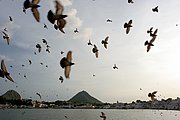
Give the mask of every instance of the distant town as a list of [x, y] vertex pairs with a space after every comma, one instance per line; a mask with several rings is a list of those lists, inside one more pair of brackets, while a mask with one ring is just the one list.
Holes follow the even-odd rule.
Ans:
[[67, 101], [62, 101], [58, 100], [54, 102], [39, 101], [35, 100], [27, 99], [21, 99], [19, 94], [16, 92], [12, 90], [4, 94], [5, 95], [0, 96], [0, 107], [1, 109], [10, 108], [24, 108], [28, 109], [35, 108], [40, 108], [63, 109], [152, 109], [171, 110], [180, 110], [180, 98], [178, 97], [175, 99], [170, 98], [166, 99], [157, 100], [153, 101], [145, 101], [137, 100], [130, 103], [122, 103], [117, 101], [116, 103], [103, 103], [95, 98], [89, 95], [86, 91], [82, 91], [77, 94], [69, 100]]

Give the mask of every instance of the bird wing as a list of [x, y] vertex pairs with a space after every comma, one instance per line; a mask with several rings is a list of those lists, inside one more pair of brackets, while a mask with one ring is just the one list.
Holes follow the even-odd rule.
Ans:
[[68, 62], [72, 62], [72, 51], [68, 51], [67, 56], [66, 55]]
[[131, 19], [128, 23], [128, 25], [131, 25], [132, 24], [132, 20]]
[[153, 94], [151, 95], [155, 95], [157, 92], [157, 91], [155, 91], [151, 93]]
[[33, 14], [33, 15], [37, 22], [40, 22], [40, 17], [39, 12], [37, 8], [32, 8], [31, 10]]
[[156, 29], [153, 34], [156, 35], [158, 30], [159, 29]]
[[95, 54], [96, 58], [98, 58], [99, 53], [98, 50]]
[[3, 30], [2, 32], [7, 38], [8, 36]]
[[149, 43], [151, 44], [155, 41], [156, 37], [157, 36], [153, 36]]
[[104, 44], [104, 46], [107, 50], [107, 44]]
[[130, 27], [127, 27], [126, 30], [126, 34], [128, 34], [130, 30]]
[[70, 74], [71, 66], [66, 66], [64, 72], [66, 78], [69, 79], [70, 78]]
[[61, 15], [64, 10], [64, 8], [62, 4], [58, 1], [57, 0], [55, 1], [56, 5], [56, 13], [55, 11], [56, 15]]
[[48, 20], [53, 24], [54, 24], [55, 20], [54, 14], [50, 9], [47, 15]]
[[59, 19], [57, 22], [58, 25], [59, 23], [58, 27], [59, 25], [59, 30], [63, 33], [65, 33], [63, 29], [64, 28], [66, 24], [66, 20], [62, 19]]
[[151, 45], [147, 45], [147, 51], [148, 53], [151, 47]]
[[1, 62], [1, 70], [5, 72], [7, 72], [5, 64], [3, 59]]
[[105, 39], [105, 42], [107, 42], [109, 38], [109, 37], [108, 35]]
[[14, 81], [11, 77], [10, 75], [6, 75], [6, 78], [11, 81], [14, 82]]
[[37, 5], [40, 1], [41, 0], [32, 0], [32, 3]]

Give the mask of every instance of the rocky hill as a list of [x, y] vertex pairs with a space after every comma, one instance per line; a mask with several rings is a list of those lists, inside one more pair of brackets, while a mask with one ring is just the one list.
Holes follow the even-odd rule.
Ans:
[[69, 100], [68, 102], [76, 103], [80, 103], [87, 104], [87, 103], [92, 104], [101, 104], [103, 103], [90, 95], [85, 91], [82, 91], [78, 93]]
[[1, 96], [0, 97], [1, 97], [7, 100], [17, 100], [21, 99], [21, 97], [19, 93], [13, 90], [10, 90], [8, 91], [4, 94]]

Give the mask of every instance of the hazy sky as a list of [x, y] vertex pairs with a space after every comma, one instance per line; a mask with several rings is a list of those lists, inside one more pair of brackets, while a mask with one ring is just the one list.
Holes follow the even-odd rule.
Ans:
[[[1, 36], [0, 41], [0, 60], [4, 59], [8, 70], [14, 80], [17, 84], [8, 81], [4, 78], [0, 78], [0, 95], [11, 89], [18, 91], [23, 98], [39, 99], [35, 92], [39, 92], [42, 96], [42, 100], [50, 101], [61, 100], [67, 100], [80, 91], [85, 90], [91, 95], [104, 102], [130, 102], [137, 99], [148, 100], [147, 94], [156, 90], [158, 91], [157, 96], [158, 99], [173, 97], [174, 99], [180, 95], [180, 40], [180, 13], [180, 0], [134, 0], [134, 4], [130, 4], [125, 0], [60, 0], [64, 7], [64, 14], [68, 14], [67, 23], [64, 29], [65, 34], [55, 30], [53, 26], [47, 19], [47, 13], [50, 9], [54, 11], [54, 0], [41, 0], [39, 4], [40, 19], [40, 23], [36, 22], [29, 8], [25, 15], [22, 11], [24, 0], [0, 0], [0, 28], [2, 32], [5, 27], [8, 31], [7, 34], [10, 35], [10, 46], [6, 42]], [[75, 65], [71, 67], [70, 79], [66, 80], [61, 84], [58, 79], [61, 74], [64, 78], [64, 71], [60, 66], [59, 62], [66, 54], [70, 49], [73, 53], [73, 61]], [[144, 42], [151, 39], [147, 31], [151, 27], [158, 30], [157, 37], [153, 46], [147, 54], [146, 49]], [[92, 46], [87, 45], [89, 39], [99, 48], [99, 58], [96, 58], [92, 51]], [[131, 18], [133, 27], [127, 35], [123, 27], [124, 23], [129, 21]], [[45, 45], [41, 42], [44, 37], [50, 46], [51, 53], [45, 52]], [[109, 36], [108, 50], [104, 48], [101, 42], [107, 36]], [[34, 56], [34, 52], [37, 52], [36, 45], [38, 43], [42, 45], [42, 52]], [[159, 13], [152, 12], [152, 8], [159, 6]], [[115, 63], [120, 68], [117, 70], [111, 69]], [[111, 19], [113, 23], [107, 23], [106, 19]], [[47, 24], [48, 29], [43, 28], [43, 23]], [[9, 16], [13, 17], [13, 22], [10, 23]], [[29, 66], [28, 59], [32, 60], [32, 65]], [[78, 27], [79, 33], [72, 32]], [[59, 51], [64, 51], [65, 53], [61, 55]], [[45, 65], [39, 65], [42, 61]], [[24, 73], [27, 77], [27, 79], [24, 78]], [[9, 68], [11, 64], [14, 68]], [[24, 67], [20, 66], [24, 63]], [[48, 68], [44, 67], [48, 64]]]

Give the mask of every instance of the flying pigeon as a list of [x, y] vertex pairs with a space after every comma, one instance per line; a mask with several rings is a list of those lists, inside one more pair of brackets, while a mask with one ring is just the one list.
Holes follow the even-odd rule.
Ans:
[[60, 76], [59, 79], [61, 82], [61, 84], [64, 80], [62, 76]]
[[104, 41], [103, 39], [102, 42], [101, 42], [107, 50], [107, 47], [109, 36], [107, 36]]
[[148, 94], [148, 97], [150, 97], [152, 101], [156, 100], [155, 96], [156, 97], [155, 93], [156, 95], [157, 91], [155, 91], [153, 92]]
[[152, 8], [153, 13], [154, 12], [158, 12], [158, 6], [154, 7], [156, 8]]
[[47, 47], [46, 50], [46, 52], [50, 53], [49, 47]]
[[91, 45], [92, 47], [92, 44], [90, 40], [89, 39], [88, 45]]
[[102, 120], [106, 120], [106, 116], [104, 112], [101, 112], [100, 118], [101, 116]]
[[60, 54], [63, 54], [64, 52], [65, 51], [61, 51]]
[[112, 20], [111, 19], [107, 19], [107, 22], [112, 22]]
[[68, 15], [63, 15], [64, 7], [60, 2], [56, 0], [55, 2], [56, 6], [55, 14], [54, 12], [53, 14], [52, 10], [49, 10], [47, 17], [49, 21], [53, 24], [54, 24], [54, 28], [57, 30], [58, 29], [63, 33], [65, 33], [63, 29], [64, 28], [66, 24], [66, 20], [64, 18], [68, 17], [66, 16]]
[[47, 45], [47, 43], [46, 39], [43, 38], [42, 40], [45, 45]]
[[33, 62], [29, 59], [28, 58], [29, 64], [30, 66], [32, 63]]
[[96, 45], [94, 43], [94, 46], [92, 50], [93, 54], [94, 52], [97, 59], [98, 57], [99, 52], [97, 51], [99, 51]]
[[3, 35], [3, 39], [5, 39], [6, 40], [8, 45], [9, 45], [10, 41], [10, 37], [7, 35], [9, 34], [7, 34], [3, 31], [1, 32], [5, 35]]
[[0, 73], [0, 77], [4, 78], [4, 76], [9, 80], [12, 82], [14, 82], [14, 80], [10, 77], [10, 73], [8, 73], [5, 65], [4, 60], [1, 60], [1, 66]]
[[45, 22], [43, 27], [47, 29], [48, 29], [47, 24], [46, 26]]
[[147, 29], [147, 33], [150, 33], [151, 35], [153, 27], [151, 27], [148, 31]]
[[41, 100], [41, 95], [38, 93], [35, 94], [38, 95], [40, 98]]
[[78, 29], [76, 28], [74, 31], [74, 33], [79, 33]]
[[113, 69], [117, 69], [119, 68], [115, 65], [117, 64], [114, 64]]
[[11, 16], [9, 16], [9, 19], [12, 23], [13, 20]]
[[153, 32], [155, 33], [150, 32], [150, 36], [154, 38], [155, 39], [156, 38], [158, 29], [157, 29]]
[[38, 51], [40, 54], [41, 50], [41, 45], [40, 44], [36, 44], [36, 48], [38, 48]]
[[60, 61], [60, 65], [64, 70], [65, 77], [68, 79], [69, 77], [70, 79], [70, 74], [71, 66], [75, 64], [73, 63], [72, 62], [72, 51], [68, 51], [67, 56], [62, 58]]
[[37, 22], [40, 22], [40, 14], [37, 8], [41, 6], [37, 4], [41, 1], [39, 0], [32, 0], [32, 2], [28, 1], [30, 0], [25, 0], [24, 3], [23, 8], [24, 8], [23, 12], [24, 11], [29, 8], [31, 8], [31, 10], [33, 14], [33, 15]]
[[134, 1], [132, 0], [128, 0], [128, 3], [134, 3]]
[[130, 30], [130, 27], [132, 27], [132, 20], [128, 21], [130, 22], [124, 24], [124, 28], [126, 28], [126, 34], [128, 34]]

